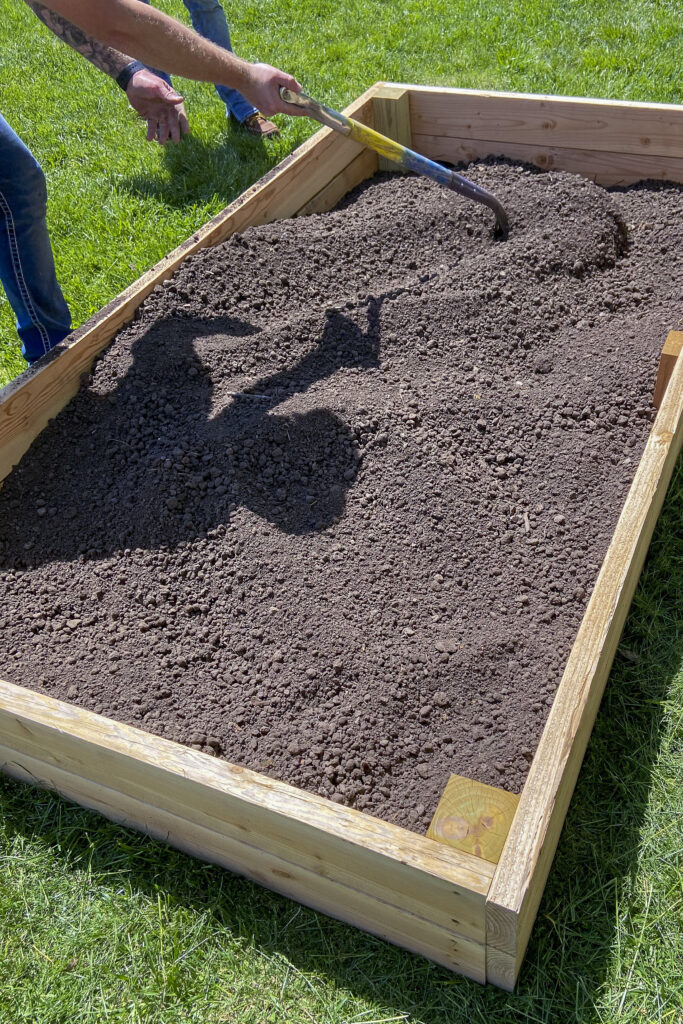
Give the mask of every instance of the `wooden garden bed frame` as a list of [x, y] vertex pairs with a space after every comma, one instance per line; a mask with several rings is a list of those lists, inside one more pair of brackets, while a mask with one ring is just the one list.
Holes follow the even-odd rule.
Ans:
[[[671, 332], [662, 361], [658, 387], [659, 411], [580, 627], [520, 799], [504, 815], [502, 852], [489, 860], [395, 826], [261, 775], [16, 685], [0, 682], [0, 766], [10, 775], [43, 786], [204, 859], [237, 871], [268, 887], [425, 956], [467, 976], [513, 989], [619, 638], [683, 437], [683, 359], [676, 359], [683, 333]], [[395, 85], [375, 84], [346, 111], [432, 158], [453, 162], [491, 155], [520, 158], [544, 167], [574, 171], [609, 186], [648, 178], [683, 182], [683, 107]], [[75, 395], [82, 374], [155, 286], [168, 277], [191, 254], [252, 225], [327, 209], [379, 167], [376, 155], [324, 128], [117, 298], [61, 346], [0, 392], [0, 481], [9, 473], [45, 425]], [[481, 800], [495, 800], [475, 783], [462, 784], [468, 808], [460, 813], [481, 824]]]

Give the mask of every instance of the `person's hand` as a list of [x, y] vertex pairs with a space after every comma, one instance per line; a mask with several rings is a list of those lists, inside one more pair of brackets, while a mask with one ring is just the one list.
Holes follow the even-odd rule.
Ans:
[[164, 80], [147, 69], [142, 69], [135, 72], [127, 86], [126, 93], [130, 104], [142, 119], [147, 121], [147, 141], [156, 141], [163, 146], [171, 139], [174, 143], [179, 142], [182, 136], [189, 133], [189, 124], [182, 97]]
[[244, 90], [246, 96], [263, 115], [268, 116], [278, 113], [285, 113], [294, 116], [303, 116], [306, 112], [292, 104], [287, 104], [280, 98], [279, 89], [283, 86], [294, 92], [301, 92], [301, 86], [295, 78], [267, 64], [256, 63], [249, 65], [249, 84]]

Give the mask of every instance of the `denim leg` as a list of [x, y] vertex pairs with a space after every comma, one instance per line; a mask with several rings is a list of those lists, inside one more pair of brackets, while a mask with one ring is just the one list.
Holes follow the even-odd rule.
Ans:
[[[232, 52], [231, 42], [228, 27], [223, 9], [219, 0], [183, 0], [184, 4], [190, 15], [193, 27], [197, 33], [219, 46]], [[252, 114], [256, 112], [256, 108], [237, 90], [217, 85], [216, 90], [221, 100], [225, 103], [228, 113], [232, 114], [239, 122], [243, 122]]]
[[[191, 17], [192, 26], [198, 34], [219, 46], [232, 52], [229, 30], [223, 9], [219, 0], [182, 0]], [[225, 103], [227, 112], [235, 117], [241, 123], [257, 110], [238, 90], [219, 85], [215, 87], [220, 99]], [[172, 79], [166, 72], [150, 67], [153, 72], [170, 84]], [[150, 5], [151, 0], [139, 0], [139, 1]]]
[[54, 262], [46, 221], [47, 190], [43, 173], [35, 158], [0, 114], [0, 279], [17, 320], [17, 328], [22, 344], [22, 354], [30, 364], [64, 339], [71, 327], [70, 313], [56, 278]]

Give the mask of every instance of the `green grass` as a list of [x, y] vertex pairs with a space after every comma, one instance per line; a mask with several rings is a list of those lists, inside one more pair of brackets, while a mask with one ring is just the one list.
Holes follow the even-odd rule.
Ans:
[[[683, 472], [679, 465], [625, 631], [540, 910], [516, 995], [490, 991], [212, 867], [207, 867], [43, 793], [4, 779], [0, 783], [0, 1024], [70, 1024], [110, 1022], [232, 1024], [370, 1024], [377, 1021], [437, 1024], [683, 1021], [683, 871]], [[0, 0], [0, 109], [44, 164], [50, 192], [49, 218], [59, 275], [77, 324], [82, 322], [316, 129], [309, 121], [281, 119], [283, 139], [266, 147], [231, 130], [210, 87], [182, 82], [195, 134], [176, 150], [150, 146], [117, 88], [51, 37], [19, 2]], [[513, 0], [497, 5], [458, 1], [264, 3], [235, 4], [229, 20], [238, 52], [291, 69], [312, 94], [340, 108], [377, 79], [681, 103], [681, 22], [678, 2]], [[0, 302], [0, 384], [22, 370], [11, 312]], [[164, 8], [181, 15], [182, 5], [168, 2]]]

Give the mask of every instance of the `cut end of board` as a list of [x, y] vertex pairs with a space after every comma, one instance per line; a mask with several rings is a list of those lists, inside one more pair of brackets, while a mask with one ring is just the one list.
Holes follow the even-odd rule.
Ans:
[[457, 775], [451, 775], [439, 803], [427, 833], [427, 837], [483, 859], [494, 864], [498, 862], [519, 801], [518, 795]]
[[659, 410], [673, 372], [675, 364], [683, 349], [683, 331], [670, 331], [668, 335], [661, 354], [656, 383], [653, 398], [653, 406]]

